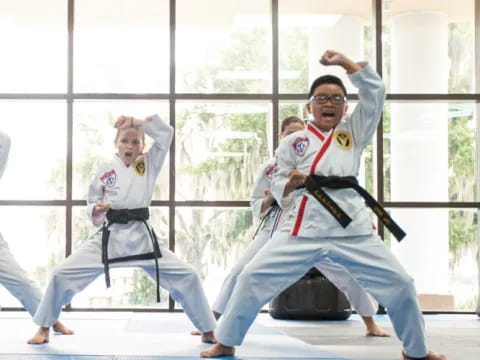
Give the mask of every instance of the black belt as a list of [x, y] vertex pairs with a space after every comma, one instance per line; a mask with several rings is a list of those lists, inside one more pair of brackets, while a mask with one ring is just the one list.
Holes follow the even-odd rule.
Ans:
[[276, 200], [274, 200], [274, 201], [271, 205], [270, 209], [267, 212], [262, 218], [253, 236], [253, 240], [263, 226], [266, 220], [270, 215], [271, 213], [277, 209], [281, 209], [280, 208]]
[[343, 228], [346, 228], [352, 220], [335, 202], [327, 193], [322, 190], [322, 186], [333, 189], [342, 189], [351, 188], [355, 190], [359, 195], [363, 197], [366, 203], [379, 218], [384, 225], [388, 228], [398, 241], [401, 241], [407, 234], [401, 229], [384, 209], [366, 190], [359, 186], [356, 178], [352, 176], [345, 177], [333, 176], [328, 176], [308, 175], [305, 183], [305, 187], [335, 218]]
[[[143, 260], [154, 259], [155, 261], [156, 277], [156, 288], [157, 302], [160, 302], [159, 268], [158, 263], [158, 258], [162, 257], [156, 235], [153, 229], [148, 226], [147, 221], [149, 218], [149, 208], [138, 208], [136, 209], [125, 209], [117, 210], [109, 209], [106, 214], [108, 223], [104, 223], [102, 230], [102, 262], [104, 265], [105, 278], [107, 288], [110, 287], [110, 283], [109, 264], [134, 260]], [[126, 224], [130, 221], [139, 221], [143, 222], [149, 234], [152, 243], [153, 251], [151, 252], [135, 255], [108, 259], [108, 244], [110, 233], [108, 229], [113, 223], [122, 224]]]

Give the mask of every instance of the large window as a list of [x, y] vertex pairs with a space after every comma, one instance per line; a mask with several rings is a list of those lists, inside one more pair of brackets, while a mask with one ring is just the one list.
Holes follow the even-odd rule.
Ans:
[[[355, 60], [367, 60], [383, 77], [388, 91], [381, 125], [364, 155], [359, 180], [392, 214], [409, 235], [398, 244], [380, 224], [376, 228], [414, 278], [423, 310], [474, 311], [478, 303], [479, 187], [480, 122], [478, 112], [480, 71], [475, 68], [480, 41], [474, 37], [480, 0], [436, 1], [339, 0], [335, 1], [285, 0], [124, 0], [46, 0], [40, 5], [34, 0], [4, 0], [0, 2], [0, 109], [0, 129], [13, 139], [8, 167], [0, 183], [0, 229], [14, 256], [35, 282], [43, 289], [53, 268], [96, 231], [85, 216], [86, 193], [97, 166], [114, 155], [114, 119], [121, 114], [142, 117], [156, 113], [176, 128], [174, 142], [157, 181], [152, 206], [152, 220], [163, 243], [199, 270], [209, 299], [212, 303], [225, 275], [251, 239], [257, 224], [249, 209], [249, 197], [258, 166], [270, 158], [277, 144], [280, 120], [292, 114], [308, 120], [304, 102], [312, 79], [327, 72], [344, 78], [349, 95], [349, 110], [356, 108], [357, 92], [340, 68], [321, 66], [317, 61], [325, 49], [339, 50]], [[72, 300], [72, 309], [174, 309], [178, 307], [164, 290], [161, 303], [155, 304], [155, 285], [141, 269], [112, 269], [112, 288], [106, 290], [103, 275]], [[19, 307], [20, 303], [1, 288], [0, 303], [4, 308]]]

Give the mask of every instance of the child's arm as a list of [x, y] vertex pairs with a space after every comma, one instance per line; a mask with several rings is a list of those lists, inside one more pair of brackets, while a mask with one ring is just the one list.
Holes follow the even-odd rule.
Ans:
[[136, 119], [132, 117], [120, 116], [114, 127], [121, 127], [130, 126], [139, 128], [155, 141], [147, 153], [147, 158], [146, 165], [150, 171], [153, 171], [153, 174], [158, 174], [160, 171], [171, 144], [173, 137], [173, 129], [170, 125], [165, 123], [158, 115], [152, 115], [143, 120]]
[[11, 141], [8, 135], [0, 131], [0, 178], [1, 178], [5, 170], [7, 163], [9, 153], [11, 144]]
[[336, 65], [340, 66], [344, 68], [348, 74], [352, 74], [362, 70], [363, 66], [353, 61], [344, 55], [335, 51], [327, 50], [322, 56], [320, 60], [320, 64], [327, 66]]
[[272, 171], [272, 175], [275, 170], [271, 164], [267, 166], [263, 165], [257, 175], [254, 186], [250, 202], [252, 212], [255, 217], [262, 217], [265, 213], [271, 206], [275, 200], [269, 189], [270, 187], [270, 181], [266, 173], [269, 171]]
[[344, 68], [353, 84], [359, 89], [359, 102], [348, 121], [352, 129], [353, 135], [357, 144], [362, 148], [370, 142], [377, 128], [382, 113], [385, 96], [385, 87], [382, 80], [372, 67], [365, 63], [358, 63], [354, 62], [342, 54], [329, 50], [324, 53], [320, 61], [323, 65], [338, 65]]
[[96, 175], [90, 185], [89, 190], [87, 201], [87, 217], [90, 219], [94, 226], [99, 227], [104, 223], [106, 217], [106, 213], [110, 207], [109, 203], [103, 201], [104, 195], [104, 186], [100, 180], [100, 176], [102, 176], [103, 171], [99, 171]]
[[[284, 140], [279, 146], [276, 152], [276, 164], [278, 171], [273, 175], [271, 183], [271, 191], [277, 202], [282, 208], [288, 207], [292, 199], [292, 192], [303, 183], [301, 178], [303, 174], [295, 170], [296, 168], [295, 158], [292, 152], [292, 145], [288, 140]], [[292, 179], [292, 172], [297, 175]]]

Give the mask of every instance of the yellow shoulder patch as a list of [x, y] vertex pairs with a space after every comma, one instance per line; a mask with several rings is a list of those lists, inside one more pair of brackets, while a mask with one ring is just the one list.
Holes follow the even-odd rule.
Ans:
[[146, 170], [145, 166], [145, 162], [143, 158], [136, 160], [133, 164], [133, 166], [137, 174], [141, 176], [144, 176]]
[[335, 132], [334, 137], [334, 141], [337, 146], [344, 150], [350, 150], [353, 144], [353, 140], [352, 135], [348, 132], [343, 130], [339, 130]]

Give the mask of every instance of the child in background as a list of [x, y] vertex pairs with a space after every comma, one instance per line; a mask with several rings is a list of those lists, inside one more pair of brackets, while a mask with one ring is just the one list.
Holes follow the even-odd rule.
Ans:
[[[359, 102], [352, 114], [345, 117], [348, 108], [345, 87], [340, 79], [331, 75], [321, 76], [312, 83], [308, 97], [307, 109], [313, 116], [313, 120], [306, 129], [291, 135], [282, 142], [276, 152], [278, 171], [273, 175], [271, 187], [273, 195], [282, 208], [287, 205], [285, 219], [270, 241], [262, 248], [242, 272], [216, 332], [217, 344], [199, 355], [203, 357], [234, 356], [234, 345], [240, 345], [262, 306], [292, 284], [314, 265], [326, 261], [331, 261], [345, 267], [362, 287], [386, 308], [396, 333], [403, 345], [402, 355], [405, 359], [446, 360], [446, 356], [427, 350], [423, 318], [419, 306], [413, 281], [389, 249], [373, 230], [364, 197], [353, 187], [334, 187], [350, 182], [354, 187], [363, 151], [372, 138], [380, 121], [385, 95], [385, 89], [382, 79], [368, 64], [354, 62], [342, 54], [328, 49], [319, 60], [325, 66], [338, 65], [345, 69], [352, 82], [359, 90]], [[352, 217], [350, 223], [344, 226], [340, 223], [342, 213]], [[311, 187], [312, 182], [321, 184], [315, 188]], [[320, 204], [320, 194], [326, 201]]]

